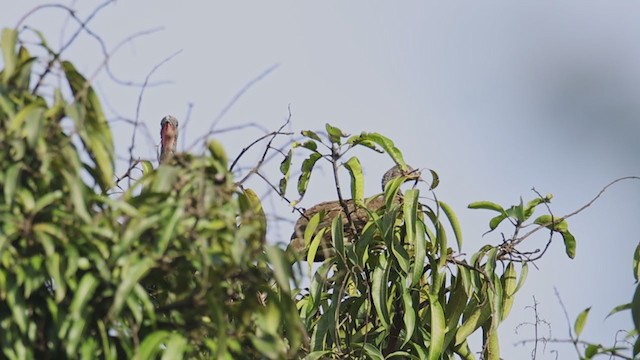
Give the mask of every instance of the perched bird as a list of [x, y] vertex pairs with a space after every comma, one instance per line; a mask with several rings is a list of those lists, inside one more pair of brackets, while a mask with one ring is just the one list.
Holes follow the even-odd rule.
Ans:
[[175, 154], [177, 150], [178, 126], [178, 120], [174, 116], [168, 115], [161, 120], [161, 129], [160, 133], [161, 139], [161, 151], [159, 157], [159, 163], [162, 164], [167, 163]]
[[[305, 244], [304, 235], [305, 230], [311, 218], [318, 213], [324, 210], [325, 214], [321, 220], [314, 234], [314, 235], [323, 228], [327, 228], [324, 234], [313, 262], [321, 262], [332, 256], [334, 252], [332, 246], [331, 232], [330, 230], [333, 219], [342, 214], [344, 233], [345, 238], [351, 241], [356, 237], [353, 233], [353, 228], [359, 233], [364, 227], [369, 219], [369, 215], [368, 211], [374, 212], [385, 206], [385, 201], [384, 194], [379, 194], [365, 200], [364, 205], [358, 206], [352, 198], [344, 201], [349, 212], [354, 227], [349, 226], [347, 217], [344, 214], [344, 210], [340, 201], [329, 201], [318, 204], [306, 210], [300, 218], [296, 222], [289, 246], [289, 248], [304, 258], [306, 258], [307, 248]], [[405, 177], [405, 182], [420, 179], [420, 172], [409, 167], [404, 171], [397, 165], [390, 169], [383, 175], [381, 183], [383, 192], [387, 183], [400, 176]], [[401, 195], [399, 194], [396, 201], [401, 201]]]

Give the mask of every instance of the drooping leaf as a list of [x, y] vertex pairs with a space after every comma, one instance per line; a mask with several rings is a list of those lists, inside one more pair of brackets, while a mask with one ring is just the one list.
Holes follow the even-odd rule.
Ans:
[[314, 153], [310, 154], [308, 158], [303, 161], [301, 169], [301, 174], [298, 180], [298, 184], [297, 189], [301, 200], [306, 192], [311, 173], [316, 163], [322, 156], [318, 153]]
[[449, 205], [441, 201], [437, 202], [449, 221], [457, 241], [458, 249], [460, 251], [462, 251], [462, 233], [459, 221], [456, 216], [454, 212]]
[[357, 205], [362, 205], [364, 202], [364, 178], [362, 172], [362, 168], [360, 163], [357, 157], [351, 157], [344, 165], [348, 171], [351, 177], [351, 193], [352, 197]]
[[405, 170], [407, 170], [407, 165], [400, 150], [396, 147], [392, 140], [378, 133], [362, 133], [360, 136], [363, 141], [371, 141], [377, 144], [384, 149], [387, 154], [393, 159], [395, 163]]

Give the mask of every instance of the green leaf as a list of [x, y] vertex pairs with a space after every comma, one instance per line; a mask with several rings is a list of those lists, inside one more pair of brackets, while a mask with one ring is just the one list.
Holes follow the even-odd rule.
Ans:
[[429, 350], [429, 360], [439, 360], [444, 350], [444, 343], [446, 331], [446, 325], [443, 307], [436, 296], [429, 293], [428, 297], [429, 297], [431, 321], [431, 340]]
[[427, 240], [425, 236], [426, 228], [425, 230], [425, 225], [422, 220], [418, 220], [416, 224], [416, 236], [413, 243], [414, 247], [414, 259], [412, 279], [412, 285], [418, 284], [423, 274], [426, 256], [426, 248]]
[[279, 247], [275, 246], [266, 246], [265, 251], [266, 255], [273, 270], [274, 276], [280, 288], [287, 294], [291, 292], [289, 280], [293, 278], [290, 265], [286, 258], [285, 254]]
[[492, 231], [496, 229], [502, 221], [508, 218], [507, 214], [505, 213], [506, 214], [501, 214], [491, 219], [489, 225], [490, 227], [490, 231]]
[[617, 313], [622, 311], [629, 310], [632, 308], [632, 303], [625, 303], [627, 304], [622, 304], [614, 307], [609, 313], [606, 317], [605, 319]]
[[594, 357], [598, 352], [600, 348], [600, 346], [595, 344], [590, 344], [586, 347], [585, 352], [585, 359], [590, 359]]
[[325, 126], [328, 135], [331, 142], [339, 145], [341, 144], [341, 138], [349, 136], [344, 133], [339, 128], [331, 126], [328, 122]]
[[[416, 324], [416, 312], [409, 289], [405, 289], [402, 294], [402, 296], [404, 311], [403, 319], [405, 330], [405, 338], [402, 347], [403, 347], [410, 341], [413, 336], [415, 330]], [[395, 315], [398, 316], [398, 314]]]
[[333, 243], [336, 253], [341, 255], [340, 258], [343, 259], [345, 258], [344, 233], [343, 235], [343, 223], [342, 214], [338, 214], [332, 221], [331, 232]]
[[459, 251], [462, 251], [462, 233], [459, 221], [455, 213], [449, 205], [441, 201], [437, 201], [445, 214], [450, 223], [456, 239]]
[[14, 163], [8, 167], [5, 174], [4, 185], [4, 196], [5, 204], [10, 207], [14, 201], [15, 197], [16, 188], [19, 182], [20, 175], [23, 164], [21, 163]]
[[528, 265], [526, 262], [522, 264], [522, 266], [520, 276], [518, 280], [518, 283], [515, 290], [514, 289], [514, 293], [518, 292], [523, 285], [526, 280], [528, 273]]
[[583, 330], [585, 324], [591, 307], [588, 307], [579, 314], [575, 321], [574, 326], [574, 330], [576, 334], [576, 338], [578, 338], [581, 334]]
[[429, 188], [429, 190], [433, 190], [438, 186], [440, 181], [439, 179], [439, 175], [433, 170], [429, 169], [430, 172], [432, 176], [432, 182]]
[[9, 80], [13, 75], [16, 69], [18, 61], [18, 55], [16, 51], [16, 47], [18, 36], [16, 29], [4, 28], [1, 36], [0, 41], [2, 48], [3, 57], [4, 63], [4, 68], [2, 72], [3, 78], [3, 83], [7, 84]]
[[318, 232], [313, 238], [310, 243], [308, 252], [307, 257], [307, 261], [310, 272], [318, 250], [320, 246], [323, 242], [323, 237], [328, 228], [321, 228]]
[[351, 179], [351, 193], [352, 197], [357, 205], [362, 205], [364, 202], [364, 179], [360, 162], [357, 157], [351, 157], [344, 165], [349, 172]]
[[142, 169], [143, 175], [146, 175], [151, 173], [152, 171], [153, 173], [153, 166], [151, 162], [147, 160], [144, 160], [140, 162]]
[[534, 223], [538, 225], [544, 226], [549, 229], [553, 231], [559, 232], [562, 236], [564, 241], [565, 246], [565, 250], [569, 258], [573, 259], [575, 256], [576, 246], [576, 242], [574, 236], [569, 232], [568, 227], [568, 223], [565, 219], [561, 218], [555, 218], [550, 215], [542, 215], [535, 219]]
[[145, 336], [138, 350], [133, 359], [138, 360], [155, 359], [157, 354], [162, 350], [163, 343], [165, 343], [171, 332], [160, 330]]
[[517, 288], [517, 276], [513, 262], [509, 262], [501, 278], [502, 285], [503, 291], [503, 299], [501, 319], [506, 319], [509, 314], [513, 304], [515, 292]]
[[283, 160], [280, 165], [280, 171], [283, 176], [279, 183], [279, 192], [282, 197], [286, 193], [286, 189], [288, 181], [290, 174], [290, 167], [292, 159], [293, 154], [291, 149], [289, 151]]
[[300, 133], [304, 136], [321, 142], [322, 141], [320, 137], [313, 131], [308, 130], [304, 130]]
[[109, 310], [108, 316], [113, 319], [118, 316], [127, 298], [135, 286], [152, 267], [154, 263], [153, 259], [149, 258], [140, 258], [136, 255], [132, 255], [127, 260], [122, 269], [122, 273], [125, 274], [115, 293], [113, 303]]
[[302, 359], [305, 360], [313, 360], [324, 359], [327, 355], [331, 354], [331, 351], [326, 350], [322, 351], [315, 351], [310, 353]]
[[228, 158], [225, 150], [221, 142], [217, 140], [213, 139], [207, 143], [207, 147], [213, 159], [220, 163], [224, 168], [228, 168]]
[[575, 258], [576, 244], [576, 242], [574, 236], [567, 230], [561, 232], [561, 234], [563, 238], [565, 246], [565, 250], [568, 257], [572, 259]]
[[506, 211], [507, 214], [513, 218], [517, 220], [517, 222], [521, 224], [525, 221], [524, 208], [522, 197], [520, 197], [520, 203], [517, 205], [512, 206], [508, 209]]
[[364, 132], [360, 135], [363, 140], [368, 140], [373, 142], [377, 144], [384, 149], [387, 154], [389, 154], [396, 164], [400, 166], [404, 169], [407, 170], [407, 165], [403, 158], [403, 156], [399, 149], [394, 145], [393, 141], [386, 137], [378, 133], [364, 133]]
[[391, 322], [389, 312], [387, 305], [388, 293], [388, 282], [391, 262], [388, 262], [385, 256], [381, 254], [379, 263], [376, 266], [373, 272], [372, 279], [372, 296], [375, 309], [379, 319], [382, 325], [385, 329], [389, 329]]
[[[71, 62], [63, 61], [62, 66], [74, 96], [77, 101], [76, 105], [71, 105], [67, 106], [67, 114], [74, 120], [75, 124], [76, 130], [96, 167], [94, 172], [97, 176], [96, 180], [104, 192], [113, 186], [114, 174], [114, 150], [112, 136], [110, 128], [107, 122], [97, 95], [89, 83], [75, 68]], [[82, 106], [84, 111], [78, 111], [77, 106]]]
[[316, 163], [322, 156], [318, 153], [311, 153], [308, 158], [303, 161], [301, 169], [301, 174], [298, 180], [298, 185], [297, 189], [300, 196], [300, 201], [306, 192], [311, 173]]
[[376, 360], [383, 360], [385, 359], [381, 351], [377, 348], [372, 345], [372, 344], [367, 343], [363, 345], [363, 348], [369, 359]]
[[636, 248], [634, 254], [633, 260], [633, 264], [634, 278], [637, 283], [640, 279], [640, 243]]
[[473, 209], [484, 209], [496, 211], [504, 214], [505, 210], [498, 204], [488, 201], [477, 201], [479, 202], [474, 202], [468, 205], [468, 208]]
[[169, 360], [180, 359], [184, 358], [184, 353], [187, 351], [188, 347], [187, 339], [178, 333], [173, 332], [170, 336], [166, 344], [166, 349], [161, 359], [162, 360]]
[[631, 310], [633, 322], [634, 322], [635, 330], [640, 332], [640, 285], [637, 285], [634, 294], [633, 299], [631, 303]]

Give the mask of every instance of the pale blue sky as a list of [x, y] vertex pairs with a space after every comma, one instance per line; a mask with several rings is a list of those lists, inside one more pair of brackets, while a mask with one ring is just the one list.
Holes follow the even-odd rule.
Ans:
[[[111, 47], [132, 33], [162, 26], [164, 30], [126, 44], [111, 60], [112, 70], [119, 78], [141, 82], [156, 63], [178, 50], [183, 51], [155, 73], [151, 81], [170, 80], [174, 83], [146, 89], [139, 118], [150, 128], [152, 140], [141, 136], [135, 154], [154, 158], [161, 116], [171, 113], [182, 119], [189, 103], [194, 103], [188, 141], [206, 132], [214, 118], [246, 83], [274, 64], [280, 64], [274, 72], [251, 88], [222, 119], [220, 128], [251, 122], [275, 130], [287, 115], [287, 105], [292, 105], [292, 130], [321, 129], [327, 121], [350, 132], [377, 131], [395, 140], [410, 165], [435, 169], [442, 178], [437, 197], [451, 204], [460, 217], [465, 237], [465, 252], [470, 254], [487, 242], [495, 244], [501, 239], [498, 233], [481, 237], [491, 214], [465, 209], [469, 202], [488, 199], [507, 205], [534, 197], [531, 188], [556, 195], [552, 207], [557, 216], [581, 207], [607, 183], [620, 176], [639, 175], [640, 95], [640, 4], [623, 1], [592, 1], [528, 2], [340, 1], [236, 1], [194, 2], [121, 0], [109, 6], [89, 25]], [[631, 182], [615, 186], [599, 202], [569, 222], [578, 243], [576, 260], [567, 259], [559, 236], [529, 277], [514, 306], [511, 317], [500, 327], [504, 359], [528, 359], [531, 347], [513, 347], [516, 341], [533, 337], [531, 328], [514, 335], [516, 324], [532, 320], [532, 313], [524, 310], [536, 295], [541, 316], [551, 323], [554, 338], [567, 338], [566, 324], [552, 288], [557, 286], [573, 320], [584, 307], [593, 306], [584, 338], [612, 345], [616, 330], [632, 326], [627, 313], [603, 320], [612, 307], [630, 300], [633, 288], [631, 258], [638, 239], [638, 215], [640, 211], [640, 184]], [[139, 90], [116, 85], [100, 75], [95, 84], [112, 109], [134, 118]], [[96, 42], [85, 35], [64, 55], [90, 74], [102, 58]], [[27, 24], [46, 31], [52, 44], [58, 44], [65, 13], [51, 8], [28, 19]], [[382, 156], [366, 155], [362, 160], [366, 173], [377, 180], [366, 183], [369, 193], [377, 191], [379, 177], [392, 162]], [[261, 133], [251, 129], [219, 136], [232, 156]], [[2, 8], [0, 25], [13, 27], [22, 13], [44, 1], [22, 1]], [[334, 195], [327, 182], [318, 177], [312, 179], [306, 206]], [[126, 156], [132, 128], [117, 123], [114, 139], [121, 155]], [[288, 240], [291, 224], [283, 223], [269, 231], [273, 242]], [[550, 350], [559, 349], [561, 359], [576, 357], [570, 348], [550, 344], [541, 359], [555, 359]], [[78, 0], [79, 17], [84, 18], [97, 2]], [[547, 237], [534, 238], [532, 247], [542, 247]], [[66, 39], [77, 27], [70, 22], [63, 33]], [[288, 214], [285, 204], [276, 203], [276, 212]]]

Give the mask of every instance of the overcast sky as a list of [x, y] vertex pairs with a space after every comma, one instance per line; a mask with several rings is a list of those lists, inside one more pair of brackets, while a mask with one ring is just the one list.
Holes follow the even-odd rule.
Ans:
[[[190, 103], [194, 105], [186, 132], [188, 144], [209, 129], [212, 122], [245, 85], [276, 64], [278, 68], [250, 87], [222, 118], [217, 128], [253, 123], [274, 131], [287, 117], [289, 105], [293, 116], [288, 130], [322, 129], [327, 121], [348, 132], [377, 131], [394, 140], [412, 166], [437, 170], [441, 178], [438, 198], [451, 204], [460, 217], [465, 237], [464, 251], [470, 255], [486, 243], [499, 244], [500, 233], [483, 236], [491, 214], [465, 208], [470, 201], [489, 200], [508, 205], [535, 197], [530, 188], [555, 195], [552, 206], [555, 216], [566, 214], [585, 204], [606, 184], [617, 177], [640, 174], [639, 144], [640, 126], [640, 3], [626, 1], [486, 2], [386, 1], [234, 1], [194, 2], [122, 0], [105, 8], [88, 27], [101, 36], [110, 49], [131, 34], [159, 27], [164, 29], [126, 44], [110, 60], [112, 72], [120, 79], [142, 83], [154, 66], [177, 51], [181, 52], [154, 72], [150, 82], [169, 80], [170, 84], [146, 88], [138, 117], [149, 128], [151, 137], [141, 134], [134, 153], [139, 157], [155, 158], [160, 119], [168, 113], [184, 120]], [[532, 328], [522, 327], [516, 335], [517, 324], [533, 321], [533, 313], [526, 309], [537, 296], [539, 315], [551, 324], [553, 338], [568, 338], [566, 321], [553, 291], [556, 286], [572, 320], [582, 309], [593, 306], [583, 338], [612, 346], [618, 329], [632, 328], [628, 312], [603, 320], [612, 307], [630, 301], [633, 289], [632, 254], [638, 242], [640, 183], [628, 182], [615, 186], [595, 204], [568, 222], [577, 240], [576, 260], [566, 258], [560, 237], [556, 238], [547, 255], [532, 270], [509, 318], [500, 328], [503, 359], [528, 359], [532, 346], [513, 346], [516, 341], [533, 338]], [[118, 85], [102, 73], [95, 81], [110, 115], [135, 118], [140, 89]], [[26, 24], [45, 31], [54, 46], [69, 38], [78, 27], [59, 9], [47, 9], [28, 18]], [[91, 75], [103, 58], [95, 40], [83, 34], [62, 57], [73, 61], [83, 71]], [[369, 194], [378, 191], [379, 177], [393, 163], [387, 157], [362, 153]], [[231, 156], [263, 133], [257, 128], [218, 135]], [[2, 8], [0, 25], [14, 27], [21, 15], [43, 1], [21, 1]], [[330, 185], [320, 174], [312, 178], [305, 207], [334, 195]], [[127, 156], [132, 128], [121, 122], [114, 123], [116, 148], [121, 156]], [[292, 225], [283, 221], [270, 227], [271, 242], [287, 242]], [[540, 359], [556, 359], [551, 350], [560, 350], [559, 359], [576, 358], [572, 348], [549, 343]], [[99, 3], [85, 0], [73, 5], [84, 19]], [[293, 220], [285, 205], [275, 199], [268, 205]], [[543, 247], [546, 236], [531, 240], [529, 249]], [[277, 182], [276, 162], [268, 173]]]

